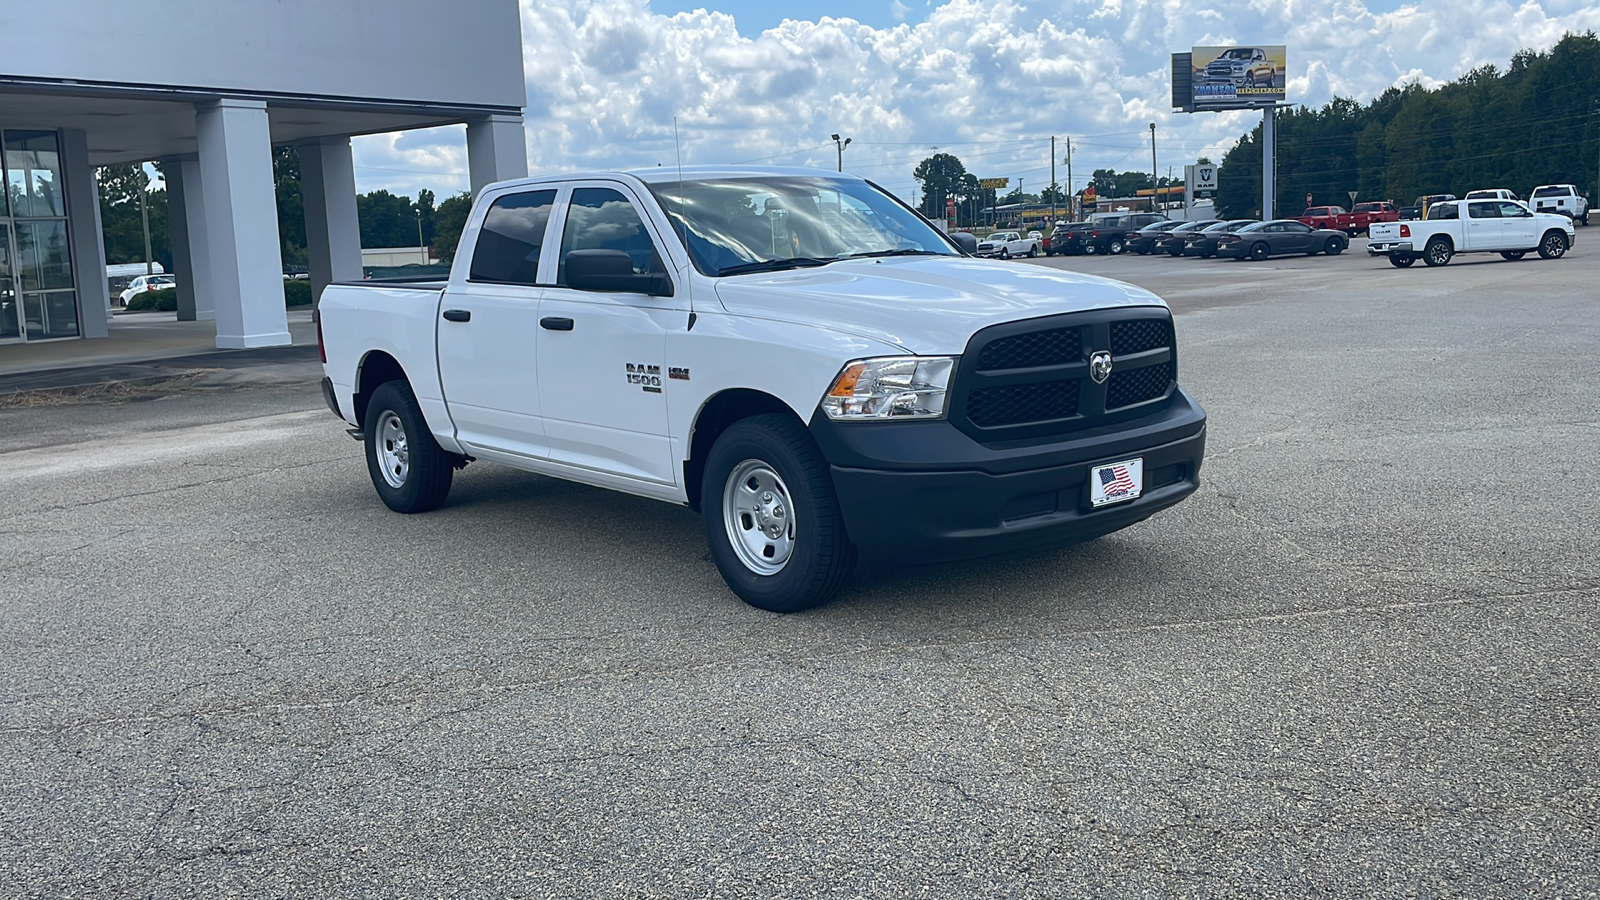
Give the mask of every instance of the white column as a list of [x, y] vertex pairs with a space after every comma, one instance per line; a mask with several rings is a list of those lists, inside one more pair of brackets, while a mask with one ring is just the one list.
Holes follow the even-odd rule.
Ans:
[[323, 288], [334, 281], [353, 281], [362, 279], [361, 243], [351, 145], [349, 137], [335, 137], [302, 144], [297, 147], [313, 297], [319, 299]]
[[110, 306], [97, 184], [94, 169], [89, 162], [86, 130], [81, 129], [62, 129], [60, 133], [61, 159], [74, 281], [82, 336], [86, 338], [106, 338]]
[[527, 165], [526, 140], [522, 117], [518, 115], [494, 115], [469, 121], [467, 128], [467, 146], [471, 189], [474, 196], [485, 186], [492, 182], [527, 177]]
[[235, 349], [291, 344], [285, 305], [268, 119], [265, 102], [225, 98], [197, 106], [196, 122], [204, 216], [202, 225], [208, 236], [209, 279], [216, 315], [217, 347]]
[[161, 160], [167, 196], [168, 220], [168, 235], [173, 259], [172, 272], [176, 281], [177, 303], [177, 318], [181, 321], [197, 320], [195, 296], [194, 270], [191, 257], [183, 164], [181, 158], [171, 157]]
[[[185, 245], [189, 270], [190, 298], [193, 304], [192, 319], [199, 321], [211, 321], [215, 319], [215, 296], [210, 275], [211, 268], [210, 239], [206, 229], [205, 196], [199, 158], [185, 158], [178, 164], [177, 179], [181, 184]], [[169, 188], [169, 237], [173, 242], [176, 265], [178, 248], [176, 235], [177, 219], [174, 205], [180, 199]], [[184, 275], [179, 274], [179, 319], [184, 318]]]

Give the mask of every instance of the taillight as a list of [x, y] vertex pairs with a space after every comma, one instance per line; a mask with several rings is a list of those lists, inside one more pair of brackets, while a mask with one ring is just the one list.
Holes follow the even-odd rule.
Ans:
[[1400, 227], [1400, 237], [1407, 238], [1411, 237], [1411, 232], [1408, 225], [1402, 224]]
[[1091, 237], [1093, 238], [1097, 238], [1099, 237], [1099, 233], [1096, 229], [1095, 231], [1091, 232]]
[[326, 364], [327, 360], [320, 317], [320, 308], [313, 311], [313, 320], [316, 327], [316, 332], [319, 355], [321, 363]]

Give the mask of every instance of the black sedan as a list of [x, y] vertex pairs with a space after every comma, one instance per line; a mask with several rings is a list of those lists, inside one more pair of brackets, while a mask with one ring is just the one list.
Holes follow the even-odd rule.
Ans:
[[1327, 229], [1314, 229], [1304, 223], [1293, 220], [1271, 220], [1247, 225], [1230, 234], [1217, 235], [1217, 255], [1239, 259], [1264, 260], [1274, 255], [1301, 253], [1312, 256], [1320, 252], [1337, 256], [1347, 247], [1349, 239], [1342, 231]]
[[1218, 222], [1186, 237], [1182, 251], [1182, 255], [1193, 256], [1205, 259], [1216, 255], [1220, 236], [1230, 234], [1258, 221], [1241, 219]]
[[1199, 220], [1192, 222], [1182, 223], [1170, 231], [1156, 239], [1153, 252], [1160, 253], [1165, 252], [1174, 257], [1182, 256], [1185, 245], [1185, 240], [1204, 228], [1217, 223], [1221, 220]]
[[1126, 250], [1142, 255], [1148, 255], [1155, 252], [1158, 240], [1177, 228], [1190, 223], [1178, 221], [1164, 221], [1145, 226], [1127, 236], [1126, 243]]

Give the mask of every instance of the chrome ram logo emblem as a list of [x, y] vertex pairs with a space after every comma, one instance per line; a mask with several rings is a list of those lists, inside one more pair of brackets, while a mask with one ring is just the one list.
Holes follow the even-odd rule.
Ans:
[[1108, 351], [1096, 351], [1090, 356], [1089, 372], [1091, 379], [1097, 384], [1104, 384], [1111, 374], [1113, 366], [1112, 354]]

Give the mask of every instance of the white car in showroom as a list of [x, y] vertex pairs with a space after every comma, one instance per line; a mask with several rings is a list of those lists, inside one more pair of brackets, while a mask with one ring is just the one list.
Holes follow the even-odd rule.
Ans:
[[997, 231], [980, 241], [975, 255], [982, 257], [991, 257], [1008, 258], [1016, 256], [1036, 257], [1041, 247], [1042, 238], [1033, 236], [1025, 237], [1018, 231]]

